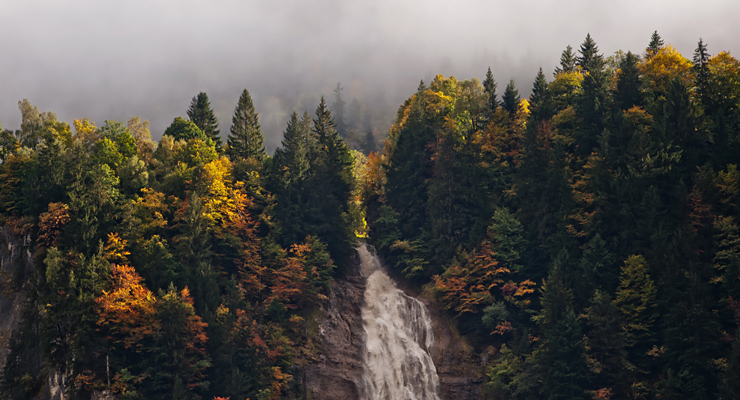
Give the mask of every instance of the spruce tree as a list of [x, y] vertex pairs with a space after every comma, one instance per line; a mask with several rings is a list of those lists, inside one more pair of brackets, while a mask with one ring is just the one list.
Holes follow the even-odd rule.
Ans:
[[232, 125], [227, 143], [228, 148], [227, 153], [233, 159], [241, 158], [246, 159], [254, 157], [260, 161], [267, 155], [263, 144], [264, 140], [258, 120], [258, 113], [256, 113], [251, 97], [247, 89], [244, 89], [236, 106], [232, 120]]
[[520, 98], [519, 93], [517, 89], [513, 79], [507, 84], [502, 99], [502, 108], [507, 111], [510, 115], [514, 115], [518, 111]]
[[648, 58], [652, 57], [660, 51], [664, 47], [664, 43], [657, 30], [652, 33], [650, 42], [648, 46], [645, 51]]
[[200, 128], [206, 136], [210, 138], [216, 146], [216, 149], [220, 150], [222, 146], [222, 141], [218, 127], [218, 122], [212, 109], [207, 94], [201, 91], [198, 95], [192, 98], [191, 103], [187, 111], [188, 116], [190, 121]]
[[537, 124], [541, 121], [550, 119], [554, 113], [554, 109], [548, 89], [548, 84], [543, 72], [542, 68], [540, 68], [533, 84], [532, 93], [529, 100], [532, 120]]
[[700, 39], [693, 55], [693, 69], [695, 76], [695, 82], [696, 90], [702, 103], [707, 110], [711, 109], [709, 91], [709, 77], [710, 73], [708, 65], [709, 58], [711, 57], [707, 50], [707, 46], [700, 37]]
[[577, 59], [573, 51], [572, 46], [568, 45], [561, 55], [560, 60], [560, 66], [555, 69], [554, 75], [557, 75], [562, 72], [575, 72], [577, 65]]
[[487, 96], [487, 111], [485, 114], [491, 117], [498, 107], [499, 103], [497, 99], [497, 84], [495, 81], [490, 66], [488, 68], [485, 79], [483, 82], [484, 90]]
[[643, 106], [643, 97], [640, 85], [640, 77], [638, 67], [638, 60], [636, 56], [629, 51], [621, 62], [620, 67], [621, 72], [619, 75], [614, 96], [619, 109], [626, 110], [634, 106]]
[[601, 67], [603, 67], [603, 57], [598, 53], [598, 48], [595, 42], [589, 32], [580, 47], [580, 56], [577, 57], [577, 64], [584, 70], [590, 72], [594, 66], [594, 61], [602, 60]]

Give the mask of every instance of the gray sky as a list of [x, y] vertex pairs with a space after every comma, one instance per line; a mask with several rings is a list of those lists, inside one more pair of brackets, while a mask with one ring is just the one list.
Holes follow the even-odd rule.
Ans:
[[589, 31], [606, 56], [619, 49], [642, 53], [654, 30], [689, 59], [700, 36], [705, 40], [712, 55], [724, 50], [740, 55], [740, 0], [681, 1], [677, 0], [485, 0], [352, 0], [268, 0], [156, 1], [0, 0], [0, 120], [3, 128], [18, 129], [21, 120], [16, 102], [26, 97], [42, 111], [54, 111], [61, 120], [88, 117], [100, 126], [106, 118], [125, 121], [134, 114], [151, 121], [153, 137], [158, 138], [175, 117], [184, 115], [192, 97], [202, 90], [208, 93], [225, 137], [231, 124], [231, 114], [241, 91], [246, 87], [253, 96], [270, 151], [278, 144], [290, 111], [314, 110], [322, 94], [332, 103], [332, 90], [338, 81], [343, 82], [345, 101], [355, 96], [389, 125], [399, 104], [414, 92], [421, 78], [427, 80], [438, 73], [459, 78], [483, 77], [490, 64], [501, 91], [510, 78], [514, 78], [522, 94], [527, 96], [539, 66], [551, 73], [568, 43], [576, 49]]

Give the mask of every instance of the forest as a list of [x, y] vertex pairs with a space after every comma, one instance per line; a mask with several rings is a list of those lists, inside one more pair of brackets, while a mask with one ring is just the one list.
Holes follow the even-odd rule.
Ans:
[[378, 152], [373, 134], [347, 128], [339, 84], [332, 106], [322, 97], [313, 115], [293, 113], [285, 127], [281, 146], [268, 156], [250, 93], [244, 89], [234, 110], [230, 131], [222, 133], [205, 92], [193, 97], [185, 117], [176, 118], [156, 143], [147, 122], [136, 116], [125, 122], [75, 119], [71, 125], [20, 100], [21, 129], [0, 132], [0, 226], [30, 240], [35, 269], [0, 278], [3, 291], [26, 291], [22, 322], [10, 340], [10, 354], [0, 373], [0, 399], [30, 399], [40, 391], [50, 371], [65, 373], [67, 394], [73, 399], [86, 399], [104, 390], [121, 399], [305, 399], [300, 372], [318, 356], [317, 316], [333, 282], [346, 274], [360, 241], [372, 243], [392, 272], [408, 286], [431, 294], [450, 317], [462, 339], [487, 357], [481, 396], [488, 399], [740, 399], [740, 62], [725, 51], [711, 56], [702, 39], [689, 60], [655, 33], [644, 50], [603, 55], [589, 34], [577, 49], [567, 46], [551, 76], [540, 68], [528, 99], [522, 99], [513, 79], [501, 91], [489, 67], [483, 80], [438, 76], [424, 83], [401, 106]]

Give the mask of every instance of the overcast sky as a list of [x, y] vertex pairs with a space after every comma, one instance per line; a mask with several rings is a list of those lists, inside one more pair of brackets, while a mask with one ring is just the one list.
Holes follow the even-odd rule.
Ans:
[[389, 125], [398, 105], [415, 91], [420, 79], [426, 80], [438, 73], [464, 79], [483, 76], [490, 64], [501, 91], [510, 78], [514, 78], [522, 94], [527, 95], [539, 66], [550, 73], [558, 63], [560, 53], [569, 44], [576, 48], [590, 32], [605, 56], [619, 49], [642, 53], [654, 30], [689, 59], [700, 36], [708, 45], [711, 55], [726, 49], [736, 55], [740, 52], [740, 0], [683, 1], [679, 0], [448, 0], [271, 0], [154, 1], [0, 0], [0, 120], [3, 128], [18, 129], [21, 120], [17, 102], [26, 97], [42, 111], [54, 111], [61, 120], [88, 117], [100, 126], [106, 118], [125, 121], [134, 114], [151, 121], [153, 137], [158, 138], [175, 117], [184, 116], [191, 98], [201, 91], [208, 93], [225, 137], [231, 124], [231, 114], [241, 91], [246, 87], [252, 94], [270, 150], [278, 144], [289, 112], [307, 109], [312, 113], [323, 94], [333, 103], [332, 88], [340, 81], [345, 88], [345, 100], [355, 97], [385, 113]]

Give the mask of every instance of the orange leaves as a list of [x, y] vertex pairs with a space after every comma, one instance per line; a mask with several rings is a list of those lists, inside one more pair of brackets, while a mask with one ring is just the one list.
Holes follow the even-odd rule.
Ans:
[[111, 334], [116, 336], [115, 341], [123, 343], [126, 349], [139, 344], [144, 337], [153, 333], [156, 325], [155, 310], [155, 296], [143, 286], [142, 279], [133, 268], [127, 265], [112, 265], [113, 286], [110, 292], [105, 291], [96, 301], [100, 308], [99, 313], [98, 325], [108, 328]]
[[69, 209], [68, 205], [61, 203], [50, 203], [48, 206], [48, 211], [40, 215], [39, 220], [39, 230], [38, 243], [46, 247], [57, 246], [62, 227], [70, 222]]
[[489, 242], [484, 241], [476, 252], [463, 255], [463, 260], [457, 265], [451, 266], [442, 274], [434, 277], [436, 289], [442, 293], [443, 301], [447, 308], [452, 308], [460, 315], [467, 312], [476, 313], [485, 305], [490, 303], [493, 299], [493, 290], [504, 283], [503, 276], [510, 272], [508, 268], [500, 267]]

